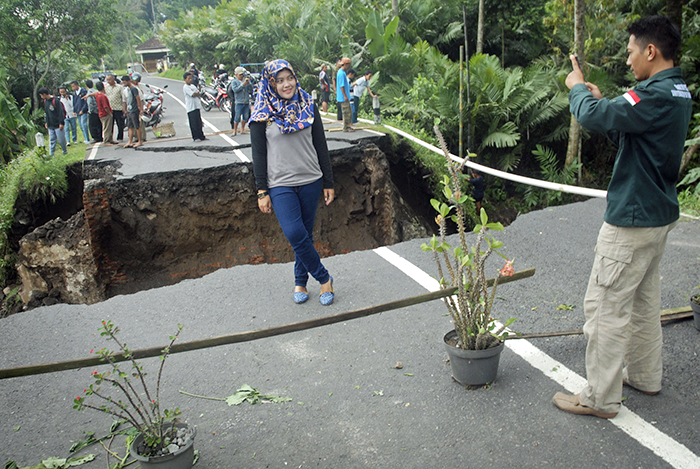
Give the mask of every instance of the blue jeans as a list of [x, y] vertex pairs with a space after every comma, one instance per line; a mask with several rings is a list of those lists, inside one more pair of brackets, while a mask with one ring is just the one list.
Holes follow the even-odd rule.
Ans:
[[67, 152], [65, 134], [64, 130], [60, 130], [59, 128], [48, 128], [48, 130], [50, 141], [49, 152], [50, 156], [54, 156], [56, 144], [57, 140], [64, 154], [68, 153]]
[[354, 124], [358, 122], [358, 113], [360, 98], [356, 96], [353, 96], [352, 107], [352, 118], [351, 122]]
[[84, 142], [89, 142], [90, 138], [89, 130], [88, 125], [88, 113], [86, 112], [77, 117], [78, 123], [83, 134], [84, 140]]
[[72, 141], [75, 143], [77, 140], [77, 117], [66, 117], [65, 119], [64, 126], [65, 138], [67, 142], [71, 142], [71, 132], [72, 134]]
[[313, 229], [316, 212], [322, 190], [322, 178], [312, 183], [296, 187], [276, 187], [268, 189], [274, 211], [285, 236], [290, 243], [295, 253], [295, 264], [294, 268], [295, 280], [295, 286], [306, 287], [309, 273], [321, 284], [328, 282], [330, 277], [328, 272], [321, 262], [320, 257], [313, 244]]

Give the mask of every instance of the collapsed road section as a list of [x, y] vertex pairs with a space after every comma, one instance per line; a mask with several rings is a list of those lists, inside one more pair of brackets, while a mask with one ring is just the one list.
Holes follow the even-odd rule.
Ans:
[[[145, 173], [122, 178], [119, 161], [88, 161], [75, 168], [82, 176], [82, 207], [70, 217], [54, 218], [23, 236], [19, 242], [18, 273], [22, 284], [20, 293], [23, 303], [29, 307], [58, 302], [92, 304], [113, 296], [176, 283], [183, 279], [200, 277], [221, 268], [242, 264], [286, 262], [293, 260], [293, 253], [275, 219], [258, 211], [251, 163], [233, 163], [209, 167]], [[387, 136], [330, 151], [335, 179], [336, 199], [332, 205], [319, 207], [314, 235], [315, 245], [323, 257], [390, 244], [427, 235], [432, 228], [426, 220], [430, 213], [426, 180], [403, 151], [410, 152], [408, 145], [395, 146]]]

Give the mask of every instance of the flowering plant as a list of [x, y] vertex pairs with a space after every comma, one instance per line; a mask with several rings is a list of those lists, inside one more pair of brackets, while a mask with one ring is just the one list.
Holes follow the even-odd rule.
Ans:
[[[119, 330], [111, 321], [103, 321], [103, 325], [99, 330], [104, 338], [115, 341], [121, 351], [121, 355], [114, 355], [105, 347], [96, 353], [111, 366], [111, 370], [101, 374], [96, 370], [90, 373], [95, 382], [83, 391], [85, 395], [75, 398], [73, 408], [78, 410], [91, 409], [115, 416], [128, 422], [143, 436], [146, 447], [146, 454], [140, 453], [144, 456], [153, 456], [165, 454], [177, 450], [173, 445], [173, 436], [176, 432], [175, 424], [179, 421], [180, 409], [171, 410], [161, 409], [159, 397], [162, 371], [171, 347], [183, 329], [178, 323], [178, 330], [175, 335], [171, 336], [169, 345], [163, 349], [160, 356], [161, 362], [156, 380], [155, 395], [150, 391], [146, 382], [147, 374], [140, 363], [136, 361], [128, 347], [116, 337]], [[130, 361], [132, 370], [130, 374], [120, 369], [117, 359], [124, 357], [121, 361]], [[120, 398], [113, 398], [106, 390], [102, 390], [102, 384], [108, 384], [116, 388], [116, 393], [121, 394]], [[90, 397], [96, 398], [101, 405], [86, 401]]]
[[[498, 345], [508, 334], [505, 328], [516, 320], [512, 318], [498, 328], [491, 313], [499, 278], [513, 276], [513, 260], [509, 260], [497, 250], [504, 245], [489, 234], [488, 230], [503, 231], [502, 223], [489, 223], [487, 214], [482, 207], [479, 215], [480, 223], [475, 226], [473, 231], [477, 234], [475, 243], [471, 247], [467, 239], [464, 218], [464, 205], [470, 198], [461, 191], [460, 178], [466, 159], [460, 163], [451, 160], [445, 142], [439, 130], [436, 126], [434, 129], [444, 153], [449, 176], [445, 175], [442, 182], [446, 203], [431, 198], [431, 203], [437, 212], [436, 222], [439, 226], [439, 237], [434, 235], [429, 242], [421, 245], [423, 251], [432, 251], [437, 265], [440, 285], [441, 289], [456, 288], [455, 295], [445, 298], [445, 303], [453, 321], [458, 340], [457, 347], [467, 350], [482, 350]], [[505, 266], [499, 270], [492, 284], [486, 279], [485, 266], [486, 260], [494, 251], [506, 259]], [[454, 248], [446, 242], [446, 219], [452, 220], [457, 226], [459, 244]], [[445, 278], [445, 269], [449, 277]]]

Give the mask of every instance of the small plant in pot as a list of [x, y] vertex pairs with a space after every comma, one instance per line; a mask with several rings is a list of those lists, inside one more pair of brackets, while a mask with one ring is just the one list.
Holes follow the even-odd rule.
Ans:
[[[440, 227], [438, 236], [434, 235], [429, 243], [422, 243], [422, 249], [433, 253], [437, 266], [439, 283], [442, 289], [456, 288], [455, 295], [444, 299], [454, 325], [454, 330], [449, 332], [444, 338], [454, 378], [463, 385], [480, 385], [492, 382], [496, 377], [500, 354], [504, 347], [504, 340], [508, 334], [506, 327], [516, 320], [510, 319], [502, 325], [498, 324], [491, 314], [499, 279], [513, 275], [512, 260], [508, 260], [497, 250], [504, 245], [492, 237], [488, 231], [503, 231], [502, 223], [489, 223], [487, 214], [482, 207], [479, 216], [481, 222], [474, 227], [476, 237], [470, 246], [465, 226], [465, 205], [469, 198], [461, 191], [460, 178], [465, 163], [452, 161], [439, 129], [435, 127], [435, 131], [445, 156], [448, 173], [443, 180], [443, 194], [448, 203], [432, 199], [431, 203], [438, 213], [436, 220]], [[499, 270], [492, 284], [487, 281], [486, 261], [494, 251], [506, 259], [505, 266]], [[446, 240], [446, 222], [448, 218], [457, 225], [458, 245], [453, 247]]]
[[[93, 409], [117, 417], [131, 424], [138, 434], [129, 447], [131, 455], [140, 462], [141, 467], [166, 467], [172, 469], [187, 469], [192, 467], [194, 459], [194, 440], [196, 432], [195, 427], [180, 423], [180, 411], [161, 408], [160, 399], [161, 378], [164, 365], [173, 344], [183, 328], [180, 324], [175, 335], [170, 336], [170, 343], [162, 351], [160, 357], [161, 361], [155, 384], [155, 395], [149, 388], [143, 366], [135, 360], [131, 351], [126, 345], [117, 338], [119, 330], [111, 321], [103, 321], [100, 335], [114, 341], [118, 346], [121, 353], [117, 356], [105, 348], [97, 352], [98, 356], [112, 367], [105, 374], [94, 370], [91, 375], [95, 382], [83, 391], [85, 395], [74, 399], [74, 410]], [[132, 366], [130, 372], [123, 371], [115, 357], [121, 357]]]

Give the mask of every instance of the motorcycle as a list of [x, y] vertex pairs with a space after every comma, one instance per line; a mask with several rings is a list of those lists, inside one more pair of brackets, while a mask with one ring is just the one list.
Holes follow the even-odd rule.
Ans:
[[168, 86], [167, 84], [162, 88], [157, 87], [146, 84], [145, 85], [149, 92], [144, 93], [143, 100], [143, 108], [144, 112], [141, 118], [146, 127], [152, 126], [155, 127], [161, 122], [164, 108], [163, 103], [163, 94]]
[[200, 99], [203, 109], [208, 112], [215, 106], [221, 111], [230, 112], [231, 104], [227, 92], [228, 76], [222, 76], [214, 82], [212, 87], [202, 86], [200, 81]]

